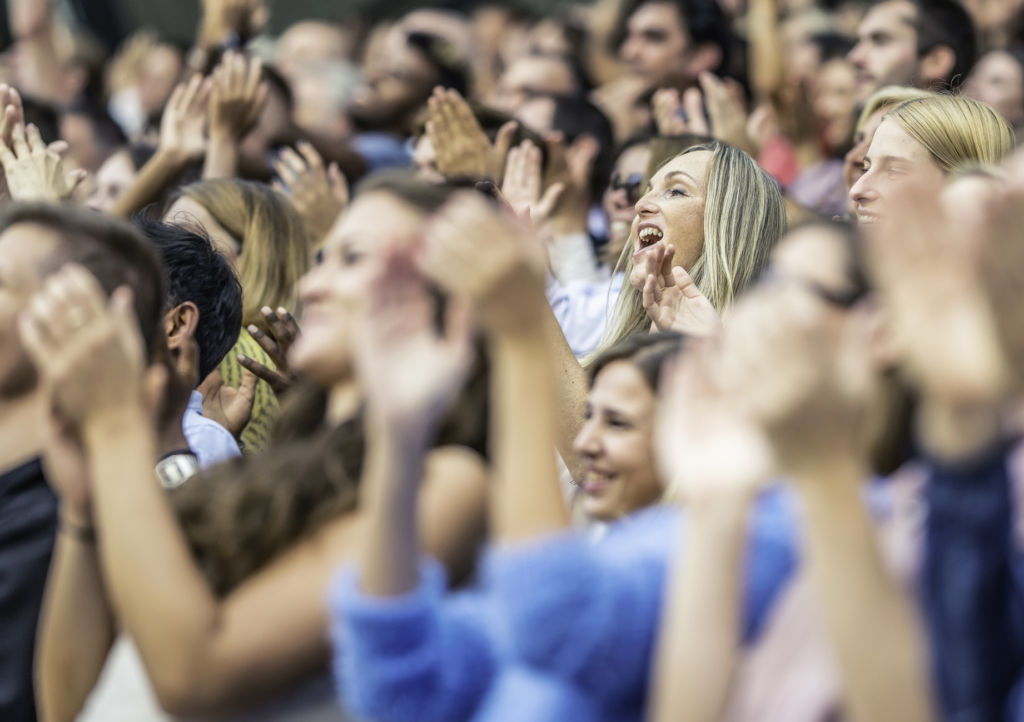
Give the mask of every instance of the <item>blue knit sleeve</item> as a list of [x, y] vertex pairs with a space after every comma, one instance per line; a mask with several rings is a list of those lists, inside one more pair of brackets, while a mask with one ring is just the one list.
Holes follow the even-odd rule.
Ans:
[[[603, 704], [616, 706], [642, 702], [645, 695], [670, 555], [676, 547], [675, 534], [686, 532], [677, 511], [673, 508], [654, 510], [633, 521], [620, 533], [614, 533], [595, 546], [579, 535], [564, 535], [509, 549], [491, 551], [486, 560], [487, 582], [510, 626], [510, 636], [514, 654], [523, 663], [566, 680], [596, 697]], [[752, 522], [751, 552], [748, 556], [745, 608], [745, 635], [748, 640], [756, 634], [775, 597], [795, 565], [791, 536], [791, 520], [780, 505], [760, 504]]]
[[330, 591], [331, 629], [335, 652], [334, 669], [339, 695], [344, 705], [357, 716], [379, 722], [457, 722], [470, 719], [486, 693], [495, 674], [495, 653], [485, 601], [482, 597], [466, 594], [445, 596], [445, 574], [435, 561], [421, 563], [421, 585], [407, 595], [391, 598], [370, 597], [359, 591], [357, 571], [347, 567], [339, 573]]

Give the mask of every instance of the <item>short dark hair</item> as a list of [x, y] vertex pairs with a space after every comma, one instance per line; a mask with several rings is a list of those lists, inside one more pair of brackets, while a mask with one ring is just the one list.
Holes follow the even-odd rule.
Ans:
[[137, 216], [134, 222], [162, 257], [167, 290], [165, 308], [170, 309], [186, 302], [193, 302], [199, 310], [199, 320], [195, 335], [198, 351], [199, 379], [204, 379], [215, 369], [237, 341], [242, 325], [242, 292], [241, 287], [227, 260], [216, 250], [208, 237], [182, 227]]
[[595, 139], [599, 149], [592, 168], [590, 183], [591, 199], [598, 199], [607, 185], [614, 159], [614, 136], [612, 126], [606, 115], [594, 104], [584, 98], [568, 96], [554, 96], [554, 111], [551, 126], [564, 134], [566, 143], [571, 143], [583, 135], [589, 135]]
[[160, 258], [151, 246], [130, 223], [94, 212], [68, 205], [17, 202], [9, 205], [0, 213], [0, 233], [17, 224], [36, 224], [53, 232], [61, 238], [61, 249], [40, 268], [40, 275], [44, 277], [54, 272], [67, 263], [78, 263], [94, 275], [108, 295], [121, 286], [129, 286], [133, 292], [135, 310], [147, 353], [151, 358], [162, 343], [161, 323], [163, 310], [164, 282]]
[[613, 40], [616, 49], [622, 45], [626, 37], [629, 18], [643, 6], [653, 4], [666, 4], [674, 7], [687, 32], [692, 45], [711, 44], [719, 48], [721, 57], [717, 67], [712, 69], [716, 74], [732, 67], [731, 60], [735, 39], [730, 29], [730, 23], [717, 0], [630, 0], [623, 5]]
[[433, 67], [438, 77], [435, 85], [456, 90], [463, 96], [467, 95], [470, 83], [468, 64], [448, 40], [438, 35], [414, 30], [406, 35], [406, 42], [408, 46], [416, 48]]
[[955, 0], [911, 0], [915, 8], [915, 17], [914, 26], [916, 31], [918, 57], [922, 57], [938, 46], [948, 46], [955, 55], [955, 63], [948, 81], [950, 85], [958, 85], [964, 81], [977, 59], [976, 33], [974, 24], [970, 16], [961, 4]]
[[82, 98], [63, 110], [62, 116], [75, 115], [83, 117], [89, 121], [95, 141], [102, 150], [102, 154], [105, 158], [122, 146], [127, 145], [127, 139], [123, 131], [102, 105], [94, 101]]

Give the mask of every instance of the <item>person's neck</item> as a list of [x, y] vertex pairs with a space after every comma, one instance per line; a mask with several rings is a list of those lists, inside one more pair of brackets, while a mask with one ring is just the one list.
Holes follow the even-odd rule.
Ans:
[[17, 399], [9, 399], [0, 400], [0, 472], [4, 472], [20, 465], [40, 455], [44, 448], [43, 433], [43, 411], [42, 400], [38, 392], [32, 392]]
[[335, 426], [353, 417], [358, 411], [360, 403], [360, 397], [357, 385], [353, 380], [334, 385], [328, 392], [326, 419], [330, 425]]

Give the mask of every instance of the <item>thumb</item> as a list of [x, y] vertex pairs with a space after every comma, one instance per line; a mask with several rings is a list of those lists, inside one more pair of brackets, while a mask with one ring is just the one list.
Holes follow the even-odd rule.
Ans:
[[196, 389], [205, 398], [212, 394], [216, 393], [224, 384], [224, 379], [218, 367], [212, 371], [202, 382]]
[[507, 122], [500, 127], [497, 133], [494, 148], [504, 160], [510, 148], [516, 131], [518, 127], [517, 121], [513, 120]]
[[680, 266], [675, 266], [672, 270], [672, 274], [675, 284], [683, 293], [688, 298], [699, 298], [702, 294], [695, 282], [685, 269]]
[[539, 220], [548, 217], [560, 199], [566, 185], [562, 182], [558, 182], [549, 187], [544, 193], [537, 205], [536, 212]]
[[328, 169], [328, 176], [333, 193], [336, 199], [346, 207], [349, 201], [349, 190], [347, 181], [336, 162], [331, 162]]
[[77, 169], [69, 172], [66, 176], [66, 183], [68, 187], [68, 193], [69, 195], [73, 194], [78, 187], [86, 178], [88, 174], [84, 169]]

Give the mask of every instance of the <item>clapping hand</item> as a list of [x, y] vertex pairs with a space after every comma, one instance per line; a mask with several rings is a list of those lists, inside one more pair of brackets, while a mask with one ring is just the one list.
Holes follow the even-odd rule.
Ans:
[[440, 210], [428, 229], [426, 249], [423, 255], [423, 270], [441, 287], [473, 309], [484, 332], [497, 335], [512, 334], [535, 328], [540, 312], [537, 304], [545, 304], [544, 289], [546, 254], [544, 246], [530, 227], [472, 191], [457, 195]]
[[257, 376], [247, 369], [243, 369], [241, 382], [238, 389], [226, 384], [219, 369], [215, 369], [203, 381], [197, 389], [203, 397], [203, 416], [218, 423], [232, 433], [236, 439], [240, 438], [243, 431], [251, 419], [255, 401], [256, 385], [259, 380]]
[[521, 144], [511, 149], [508, 154], [501, 191], [505, 199], [520, 218], [527, 219], [537, 225], [541, 225], [549, 218], [565, 187], [565, 182], [554, 182], [544, 189], [544, 184], [541, 153], [539, 148], [529, 140], [524, 140]]
[[276, 311], [266, 306], [261, 311], [270, 334], [251, 324], [247, 329], [271, 359], [276, 369], [271, 369], [259, 362], [245, 355], [238, 355], [238, 362], [246, 369], [269, 384], [276, 394], [281, 395], [291, 388], [295, 382], [295, 377], [289, 369], [287, 358], [288, 351], [300, 334], [299, 324], [287, 310], [279, 307]]
[[[63, 201], [69, 199], [78, 185], [86, 178], [86, 171], [78, 169], [68, 172], [57, 149], [65, 144], [47, 146], [43, 141], [37, 128], [31, 124], [26, 127], [21, 122], [15, 122], [11, 130], [11, 144], [0, 143], [0, 158], [11, 197], [16, 200], [31, 201]], [[5, 122], [12, 106], [8, 106], [4, 114]]]
[[472, 362], [472, 325], [468, 308], [460, 300], [450, 299], [446, 308], [444, 328], [439, 331], [434, 324], [435, 300], [409, 255], [409, 250], [396, 244], [388, 252], [383, 264], [370, 285], [356, 353], [357, 373], [366, 396], [371, 420], [420, 442], [435, 428], [461, 387]]
[[673, 265], [674, 247], [659, 244], [650, 250], [643, 250], [634, 255], [634, 269], [630, 279], [643, 279], [642, 292], [643, 305], [654, 326], [661, 331], [674, 331], [693, 336], [710, 336], [716, 334], [721, 326], [721, 320], [715, 308], [684, 269]]
[[274, 164], [274, 170], [281, 180], [274, 183], [274, 188], [288, 197], [305, 221], [315, 244], [320, 246], [337, 218], [347, 207], [349, 200], [348, 185], [337, 164], [332, 162], [325, 170], [322, 158], [309, 142], [299, 142], [297, 146], [298, 153], [290, 148], [285, 148], [280, 157]]
[[490, 141], [467, 103], [456, 90], [437, 87], [428, 101], [429, 119], [425, 127], [435, 152], [437, 170], [447, 178], [460, 177], [497, 180], [502, 177], [505, 161], [518, 123], [510, 121], [500, 128], [494, 143]]
[[256, 121], [267, 98], [268, 88], [261, 80], [262, 66], [258, 58], [247, 58], [239, 52], [227, 52], [212, 73], [212, 90], [209, 102], [209, 126], [211, 136], [236, 142], [244, 136]]
[[215, 80], [196, 75], [189, 80], [178, 84], [174, 89], [163, 112], [160, 129], [159, 150], [169, 155], [178, 162], [184, 164], [201, 158], [205, 154], [207, 141], [205, 133], [207, 109]]

